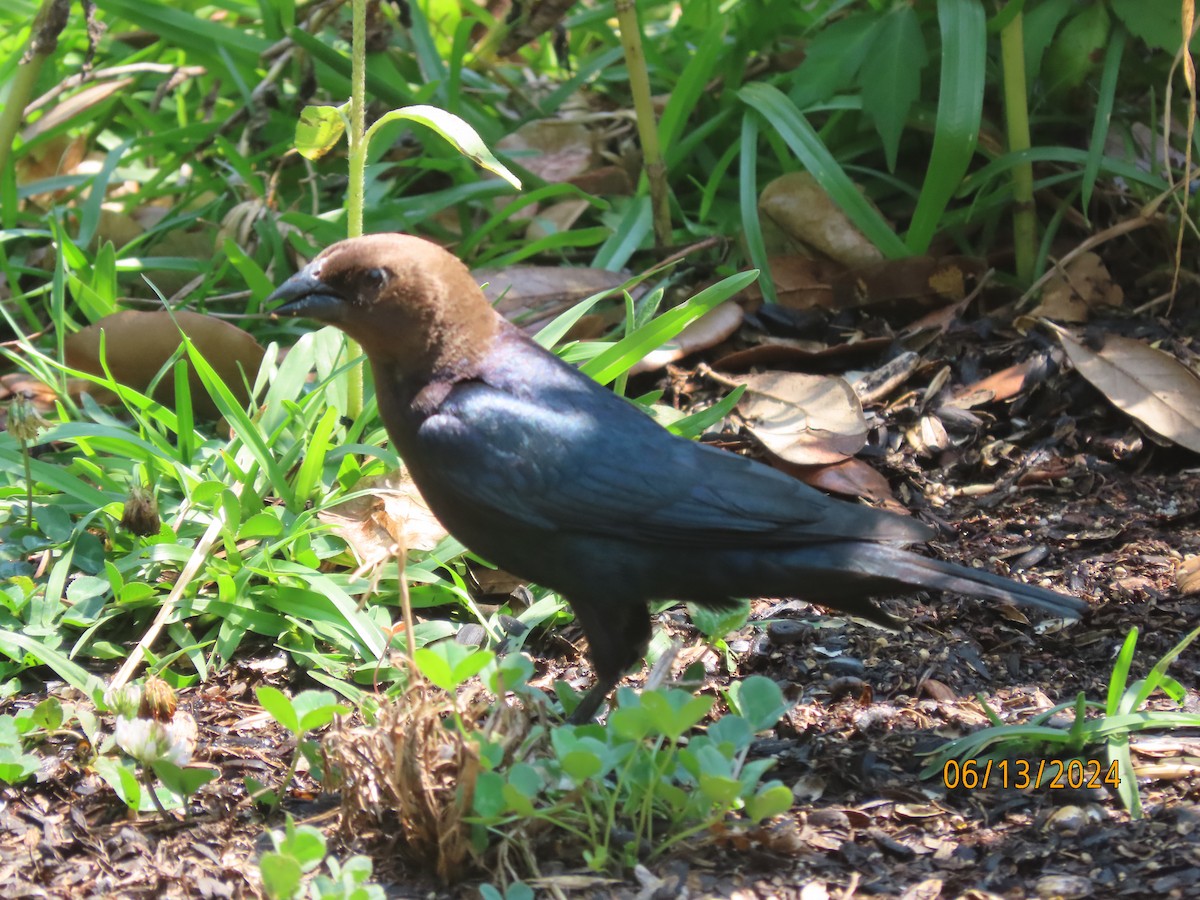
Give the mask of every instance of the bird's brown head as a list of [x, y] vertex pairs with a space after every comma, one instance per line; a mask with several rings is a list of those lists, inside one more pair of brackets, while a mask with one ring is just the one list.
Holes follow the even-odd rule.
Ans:
[[338, 327], [358, 342], [374, 365], [386, 367], [404, 376], [424, 377], [469, 373], [482, 354], [487, 351], [499, 328], [499, 319], [466, 267], [452, 254], [425, 239], [390, 232], [349, 239], [330, 246], [284, 283], [267, 299], [288, 301], [273, 312], [277, 315], [310, 318]]

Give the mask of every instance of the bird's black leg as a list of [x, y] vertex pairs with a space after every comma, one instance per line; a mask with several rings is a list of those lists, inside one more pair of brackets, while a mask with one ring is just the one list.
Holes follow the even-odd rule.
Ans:
[[580, 725], [587, 724], [593, 721], [600, 707], [613, 689], [614, 689], [619, 678], [609, 680], [600, 678], [597, 682], [584, 696], [573, 712], [567, 718], [567, 723], [574, 725]]
[[593, 602], [589, 599], [567, 598], [588, 641], [588, 653], [597, 677], [597, 682], [585, 695], [568, 720], [572, 724], [582, 724], [592, 720], [603, 702], [615, 687], [623, 674], [643, 657], [650, 638], [650, 622], [648, 608], [644, 602]]

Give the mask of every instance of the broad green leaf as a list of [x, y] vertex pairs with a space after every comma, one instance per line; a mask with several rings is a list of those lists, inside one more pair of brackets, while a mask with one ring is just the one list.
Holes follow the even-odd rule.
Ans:
[[330, 151], [340, 140], [347, 126], [345, 116], [340, 108], [328, 105], [310, 105], [303, 108], [295, 132], [295, 145], [298, 152], [308, 160], [318, 160]]
[[463, 154], [484, 168], [503, 178], [516, 189], [520, 190], [522, 185], [519, 179], [493, 155], [477, 132], [463, 119], [437, 107], [425, 105], [413, 105], [388, 112], [367, 129], [368, 141], [379, 128], [393, 121], [406, 120], [417, 122], [431, 128]]
[[879, 212], [860, 191], [858, 187], [830, 152], [818, 134], [792, 102], [776, 88], [763, 82], [756, 82], [742, 88], [738, 96], [761, 115], [764, 121], [778, 132], [806, 170], [810, 173], [863, 234], [888, 258], [899, 258], [910, 255], [909, 250]]
[[278, 689], [268, 686], [256, 687], [255, 694], [261, 706], [279, 723], [293, 734], [298, 735], [302, 734], [299, 716], [290, 699]]
[[981, 125], [983, 96], [986, 78], [986, 21], [982, 4], [974, 0], [938, 0], [938, 18], [942, 41], [941, 77], [933, 146], [925, 178], [906, 240], [910, 253], [919, 254], [926, 251], [939, 227], [947, 205], [958, 189], [973, 157]]
[[870, 38], [870, 47], [858, 78], [862, 86], [863, 111], [871, 117], [882, 140], [889, 171], [895, 171], [900, 138], [910, 111], [919, 94], [922, 73], [927, 63], [927, 51], [917, 15], [911, 6], [902, 4], [878, 21]]
[[745, 812], [752, 821], [757, 822], [785, 813], [791, 808], [794, 800], [791, 790], [778, 782], [772, 782], [746, 801]]

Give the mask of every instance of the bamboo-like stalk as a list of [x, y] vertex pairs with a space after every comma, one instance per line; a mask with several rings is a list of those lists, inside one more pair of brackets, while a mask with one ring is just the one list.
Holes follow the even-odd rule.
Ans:
[[[1023, 36], [1023, 14], [1017, 13], [1001, 31], [1001, 45], [1006, 121], [1009, 153], [1018, 153], [1031, 147]], [[1033, 280], [1037, 249], [1037, 228], [1034, 202], [1032, 162], [1026, 161], [1014, 166], [1012, 171], [1013, 193], [1013, 234], [1016, 275], [1022, 285], [1027, 285]]]
[[[362, 236], [365, 187], [365, 177], [368, 143], [365, 139], [365, 118], [366, 0], [352, 0], [352, 80], [347, 132], [349, 181], [346, 203], [347, 237]], [[363, 378], [361, 365], [348, 370], [346, 415], [352, 419], [361, 415], [363, 404]], [[347, 358], [357, 359], [363, 354], [356, 341], [346, 338]]]
[[657, 119], [654, 112], [636, 8], [636, 0], [616, 0], [615, 6], [630, 84], [643, 156], [643, 163], [649, 187], [656, 244], [660, 249], [670, 246], [672, 230], [666, 167], [658, 138]]

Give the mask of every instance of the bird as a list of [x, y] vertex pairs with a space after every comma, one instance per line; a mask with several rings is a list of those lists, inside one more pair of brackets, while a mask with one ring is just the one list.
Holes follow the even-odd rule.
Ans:
[[873, 603], [873, 598], [929, 590], [1023, 604], [1062, 618], [1080, 618], [1089, 606], [1078, 598], [974, 568], [921, 555], [905, 548], [932, 538], [936, 530], [909, 516], [833, 498], [764, 463], [670, 433], [633, 404], [538, 345], [494, 310], [466, 266], [448, 250], [417, 236], [382, 232], [340, 241], [325, 249], [269, 295], [276, 316], [302, 317], [337, 327], [359, 343], [371, 367], [379, 413], [392, 443], [432, 511], [452, 535], [474, 553], [521, 578], [558, 592], [568, 603], [584, 633], [596, 682], [567, 718], [574, 723], [591, 721], [626, 671], [643, 659], [651, 635], [650, 600], [683, 600], [711, 609], [729, 608], [745, 597], [797, 596], [892, 629], [903, 624]]

